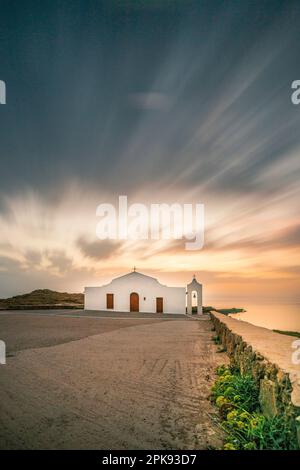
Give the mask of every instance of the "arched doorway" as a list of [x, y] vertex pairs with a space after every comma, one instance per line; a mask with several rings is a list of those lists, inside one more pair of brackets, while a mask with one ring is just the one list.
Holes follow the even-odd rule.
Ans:
[[194, 290], [191, 292], [192, 302], [192, 314], [197, 314], [198, 312], [198, 292]]
[[130, 311], [133, 312], [138, 312], [139, 310], [139, 295], [136, 293], [134, 292], [130, 294]]

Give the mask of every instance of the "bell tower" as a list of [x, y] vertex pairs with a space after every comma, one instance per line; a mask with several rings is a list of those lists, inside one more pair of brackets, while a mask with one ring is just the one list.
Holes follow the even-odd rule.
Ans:
[[193, 296], [196, 296], [197, 300], [197, 313], [198, 315], [203, 313], [202, 308], [202, 284], [200, 284], [197, 280], [195, 275], [194, 274], [192, 282], [187, 285], [187, 313], [191, 315], [192, 315], [192, 302]]

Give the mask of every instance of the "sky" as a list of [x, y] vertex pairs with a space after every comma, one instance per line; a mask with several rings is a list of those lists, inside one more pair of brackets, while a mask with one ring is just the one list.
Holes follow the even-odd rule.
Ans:
[[[300, 78], [300, 3], [290, 1], [112, 0], [36, 1], [2, 0], [0, 4], [0, 79], [6, 82], [7, 102], [0, 110], [0, 298], [42, 288], [81, 293], [85, 285], [100, 285], [115, 276], [132, 270], [132, 266], [170, 285], [185, 285], [195, 273], [204, 286], [204, 301], [208, 303], [221, 299], [242, 304], [244, 298], [299, 301], [300, 248], [299, 184], [300, 168], [300, 107], [291, 103], [291, 83]], [[116, 204], [119, 195], [127, 195], [130, 203], [203, 203], [205, 208], [205, 243], [203, 249], [191, 252], [185, 250], [183, 241], [101, 241], [96, 236], [96, 206], [105, 202]]]

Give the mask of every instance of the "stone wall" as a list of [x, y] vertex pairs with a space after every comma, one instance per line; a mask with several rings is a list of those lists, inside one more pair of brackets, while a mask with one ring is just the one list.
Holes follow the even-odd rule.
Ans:
[[211, 316], [216, 332], [228, 354], [232, 363], [238, 366], [242, 372], [249, 373], [256, 379], [260, 390], [260, 402], [262, 410], [266, 417], [271, 417], [282, 413], [291, 424], [293, 430], [297, 435], [300, 448], [300, 365], [294, 363], [292, 356], [295, 349], [293, 348], [296, 338], [279, 334], [265, 328], [258, 327], [242, 321], [214, 312]]

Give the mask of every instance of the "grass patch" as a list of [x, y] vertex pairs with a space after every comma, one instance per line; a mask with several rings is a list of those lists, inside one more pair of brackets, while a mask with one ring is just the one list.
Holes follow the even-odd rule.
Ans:
[[292, 450], [298, 448], [295, 434], [286, 421], [283, 416], [276, 416], [272, 418], [267, 418], [262, 414], [259, 403], [259, 390], [257, 384], [251, 375], [241, 374], [237, 368], [222, 366], [217, 369], [217, 379], [212, 388], [211, 399], [219, 409], [221, 420], [221, 426], [225, 430], [227, 438], [224, 447], [225, 450]]
[[284, 335], [293, 336], [299, 338], [300, 338], [300, 332], [287, 331], [279, 330], [272, 330], [276, 333], [282, 334]]

